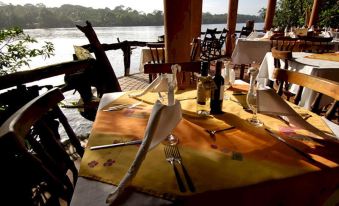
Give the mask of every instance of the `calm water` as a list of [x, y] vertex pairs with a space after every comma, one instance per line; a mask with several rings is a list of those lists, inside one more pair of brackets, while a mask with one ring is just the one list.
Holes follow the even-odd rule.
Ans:
[[[73, 45], [83, 45], [89, 43], [84, 34], [76, 28], [56, 28], [52, 29], [31, 29], [25, 30], [25, 32], [40, 42], [49, 41], [53, 43], [55, 48], [55, 55], [50, 58], [46, 59], [39, 57], [34, 58], [30, 63], [30, 68], [34, 68], [73, 60], [72, 55], [74, 52]], [[137, 26], [135, 27], [95, 27], [94, 29], [101, 43], [117, 43], [117, 37], [122, 41], [127, 40], [131, 41], [135, 40], [138, 41], [157, 41], [157, 37], [164, 34], [164, 26]], [[121, 50], [115, 50], [113, 51], [108, 51], [107, 55], [117, 76], [123, 76], [124, 71], [123, 60], [123, 54]], [[138, 47], [132, 51], [131, 60], [131, 73], [135, 73], [139, 72], [140, 56], [141, 47]], [[61, 76], [40, 82], [38, 84], [43, 84], [47, 82], [55, 85], [62, 84], [64, 78]], [[206, 24], [202, 26], [202, 31], [204, 31], [208, 28], [217, 28], [217, 30], [221, 30], [227, 26], [224, 24]], [[255, 29], [263, 29], [263, 23], [255, 23]], [[240, 30], [244, 24], [237, 24], [236, 30]]]

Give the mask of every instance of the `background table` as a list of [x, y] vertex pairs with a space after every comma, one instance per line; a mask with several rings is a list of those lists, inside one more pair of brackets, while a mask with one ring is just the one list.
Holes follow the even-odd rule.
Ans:
[[[145, 48], [141, 50], [140, 61], [139, 67], [139, 71], [142, 72], [144, 71], [144, 64], [152, 61], [152, 57], [151, 52], [149, 48]], [[162, 61], [164, 61], [163, 56], [163, 51], [162, 49], [158, 49], [159, 55], [159, 59]], [[153, 56], [155, 53], [156, 52], [153, 52]], [[156, 56], [153, 58], [157, 58]]]
[[257, 63], [261, 63], [266, 53], [270, 51], [271, 49], [271, 44], [270, 40], [266, 39], [255, 39], [249, 40], [245, 38], [239, 38], [237, 41], [236, 45], [232, 54], [232, 60], [233, 64], [251, 64], [255, 61]]
[[[304, 58], [307, 56], [312, 55], [311, 53], [297, 52], [293, 52], [292, 55], [293, 60], [289, 62], [289, 69], [303, 73], [307, 74], [321, 77], [335, 81], [339, 82], [339, 62], [322, 60], [316, 59]], [[260, 84], [265, 85], [267, 79], [274, 81], [273, 75], [274, 69], [274, 59], [271, 52], [268, 52], [265, 56], [259, 69], [259, 73], [257, 79]], [[301, 100], [299, 105], [309, 109], [315, 96], [315, 92], [308, 89], [304, 89]], [[281, 61], [282, 68], [285, 62]], [[296, 91], [297, 87], [292, 90]]]

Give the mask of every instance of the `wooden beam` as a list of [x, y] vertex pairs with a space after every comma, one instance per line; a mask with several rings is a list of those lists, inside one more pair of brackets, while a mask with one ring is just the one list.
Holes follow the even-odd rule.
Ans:
[[191, 5], [193, 0], [164, 0], [164, 18], [165, 40], [165, 61], [169, 63], [175, 63], [189, 61], [190, 59], [190, 44], [192, 40], [191, 37]]
[[67, 62], [41, 67], [31, 70], [17, 72], [10, 74], [2, 76], [0, 76], [0, 89], [5, 89], [11, 87], [16, 86], [51, 77], [63, 74], [71, 74], [77, 72], [82, 71], [94, 65], [95, 61], [94, 59], [86, 59], [88, 60], [83, 60]]
[[268, 2], [266, 12], [265, 18], [264, 31], [267, 31], [271, 29], [272, 28], [273, 20], [275, 14], [276, 4], [276, 0], [268, 0]]
[[192, 42], [193, 38], [200, 37], [201, 35], [202, 14], [202, 4], [203, 4], [202, 0], [193, 0], [195, 1], [191, 1], [191, 40]]
[[103, 84], [103, 91], [104, 93], [115, 92], [120, 92], [121, 88], [118, 81], [114, 71], [99, 40], [90, 22], [86, 21], [86, 26], [82, 26], [76, 25], [76, 26], [79, 30], [83, 32], [89, 41], [94, 51], [97, 61], [100, 66], [98, 70], [98, 77], [102, 80]]
[[233, 51], [232, 36], [236, 35], [235, 34], [235, 31], [237, 18], [238, 4], [238, 0], [229, 0], [229, 4], [227, 22], [227, 28], [229, 32], [226, 39], [226, 56], [230, 57]]
[[320, 3], [321, 0], [314, 0], [313, 3], [313, 5], [310, 19], [308, 23], [308, 27], [312, 27], [310, 26], [315, 25], [317, 24], [318, 16], [319, 11]]

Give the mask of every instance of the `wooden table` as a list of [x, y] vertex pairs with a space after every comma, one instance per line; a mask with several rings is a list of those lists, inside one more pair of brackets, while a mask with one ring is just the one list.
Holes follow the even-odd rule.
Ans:
[[[264, 129], [251, 126], [245, 119], [252, 115], [242, 109], [241, 102], [244, 95], [232, 95], [230, 100], [224, 101], [223, 114], [205, 119], [201, 119], [194, 114], [195, 99], [183, 100], [187, 97], [191, 98], [195, 96], [195, 91], [189, 91], [175, 95], [181, 102], [183, 110], [183, 119], [174, 131], [180, 141], [178, 146], [182, 154], [183, 160], [198, 191], [182, 194], [176, 190], [176, 183], [173, 171], [161, 153], [163, 145], [158, 145], [145, 159], [143, 166], [150, 164], [150, 157], [156, 166], [153, 171], [149, 167], [140, 169], [132, 184], [136, 184], [149, 176], [143, 176], [148, 172], [153, 172], [167, 183], [161, 188], [165, 191], [175, 191], [176, 195], [168, 193], [160, 198], [155, 190], [153, 194], [151, 188], [146, 188], [141, 192], [133, 186], [133, 192], [127, 195], [122, 204], [127, 205], [168, 205], [173, 204], [172, 200], [178, 198], [180, 203], [187, 205], [214, 205], [222, 203], [233, 205], [293, 205], [322, 204], [332, 194], [339, 183], [339, 146], [338, 141], [332, 141], [320, 139], [311, 136], [307, 133], [292, 129], [278, 119], [268, 116], [259, 114], [259, 118], [270, 128], [281, 135], [288, 142], [313, 157], [316, 162], [311, 162], [281, 142], [269, 135]], [[90, 136], [89, 143], [103, 135], [107, 138], [111, 134], [115, 137], [125, 131], [125, 135], [140, 133], [136, 127], [141, 125], [132, 124], [134, 120], [147, 123], [147, 119], [143, 120], [132, 118], [142, 118], [150, 112], [152, 102], [157, 98], [156, 94], [143, 97], [144, 107], [137, 109], [126, 109], [115, 112], [105, 112], [101, 110], [112, 104], [113, 100], [120, 103], [133, 101], [122, 93], [110, 93], [104, 95], [100, 103], [98, 113]], [[105, 200], [108, 194], [115, 186], [92, 179], [79, 177], [72, 200], [71, 205], [105, 205]], [[208, 135], [205, 129], [214, 128], [221, 128], [227, 125], [234, 125], [236, 129], [219, 133], [212, 137]], [[308, 120], [315, 126], [329, 132], [331, 132], [317, 115], [313, 114]], [[88, 163], [89, 154], [93, 153], [87, 147], [80, 170], [80, 176], [84, 174], [84, 170], [90, 170]], [[156, 171], [163, 171], [164, 177]], [[125, 124], [127, 115], [129, 124]], [[305, 112], [302, 108], [298, 108], [301, 112]], [[125, 152], [130, 149], [123, 147]], [[205, 189], [212, 186], [213, 190]], [[115, 121], [121, 117], [120, 121]]]
[[[332, 61], [316, 59], [306, 58], [307, 56], [311, 56], [313, 53], [297, 52], [292, 52], [292, 59], [289, 63], [289, 69], [303, 73], [311, 75], [317, 76], [339, 82], [339, 61]], [[271, 52], [267, 52], [261, 65], [259, 69], [259, 73], [257, 79], [262, 85], [266, 84], [266, 80], [270, 80], [274, 81], [273, 75], [274, 69], [274, 59]], [[304, 107], [310, 109], [312, 102], [315, 97], [316, 93], [309, 89], [305, 88], [303, 91], [302, 97], [299, 105]], [[297, 92], [297, 88], [292, 88], [295, 93]], [[282, 67], [284, 66], [284, 62], [281, 60]], [[328, 103], [328, 101], [324, 101], [323, 104]]]

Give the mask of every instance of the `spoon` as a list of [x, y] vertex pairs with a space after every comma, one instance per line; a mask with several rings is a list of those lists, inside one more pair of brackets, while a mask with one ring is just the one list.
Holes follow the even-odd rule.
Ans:
[[215, 133], [224, 131], [232, 129], [236, 128], [234, 127], [236, 126], [231, 126], [223, 129], [217, 130], [206, 130], [206, 132], [208, 132], [211, 136], [215, 135]]

